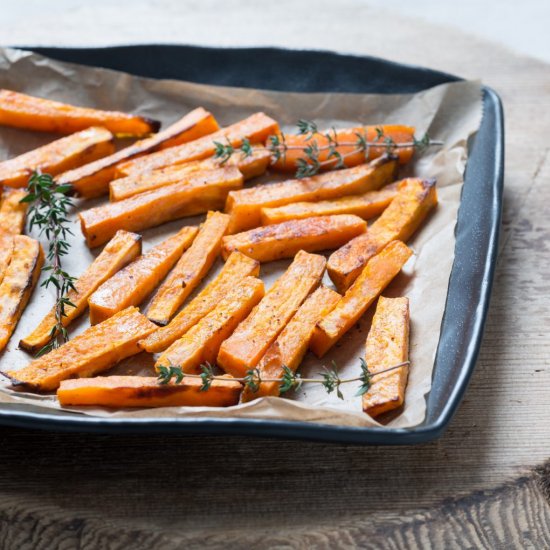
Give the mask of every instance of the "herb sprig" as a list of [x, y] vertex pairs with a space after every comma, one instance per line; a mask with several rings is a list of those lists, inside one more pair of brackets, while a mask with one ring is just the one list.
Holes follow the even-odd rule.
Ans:
[[[262, 383], [269, 382], [280, 383], [280, 394], [285, 393], [292, 389], [298, 389], [305, 383], [312, 383], [321, 384], [329, 394], [335, 392], [339, 399], [344, 399], [341, 389], [342, 385], [350, 383], [360, 382], [360, 386], [355, 396], [364, 395], [371, 387], [373, 378], [409, 365], [409, 361], [403, 362], [374, 373], [370, 371], [365, 360], [361, 358], [361, 375], [353, 378], [341, 378], [334, 360], [330, 368], [326, 367], [319, 374], [320, 378], [304, 378], [285, 365], [282, 369], [282, 378], [262, 378], [261, 371], [257, 368], [248, 370], [243, 378], [231, 378], [230, 380], [241, 382], [246, 388], [254, 393], [258, 392]], [[213, 366], [208, 362], [200, 366], [201, 374], [192, 374], [184, 373], [181, 367], [171, 365], [158, 367], [158, 380], [161, 385], [168, 384], [173, 380], [175, 384], [180, 384], [186, 378], [202, 379], [200, 391], [206, 391], [211, 387], [213, 380], [229, 380], [224, 376], [215, 374]]]
[[68, 340], [68, 334], [62, 320], [66, 315], [66, 307], [77, 307], [66, 297], [70, 289], [76, 290], [74, 285], [75, 279], [64, 270], [62, 264], [62, 257], [68, 254], [70, 247], [67, 237], [73, 234], [69, 226], [68, 210], [73, 204], [68, 194], [72, 190], [72, 186], [68, 184], [57, 185], [51, 175], [34, 172], [29, 179], [27, 187], [28, 194], [20, 201], [30, 205], [28, 211], [29, 229], [37, 228], [39, 237], [44, 236], [49, 242], [47, 257], [48, 263], [42, 270], [49, 275], [40, 286], [47, 288], [53, 285], [56, 293], [55, 312], [55, 323], [50, 333], [50, 341], [38, 352], [37, 356], [42, 355], [58, 347]]

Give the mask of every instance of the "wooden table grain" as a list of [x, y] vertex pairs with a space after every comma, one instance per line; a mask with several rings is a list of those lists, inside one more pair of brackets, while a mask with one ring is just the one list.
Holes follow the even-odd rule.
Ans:
[[[179, 27], [177, 18], [150, 32], [146, 40], [240, 45], [266, 43], [285, 46], [329, 49], [373, 55], [429, 67], [480, 80], [496, 89], [503, 99], [506, 119], [506, 165], [503, 230], [492, 302], [479, 361], [465, 398], [452, 424], [439, 441], [415, 447], [364, 447], [238, 437], [129, 435], [113, 436], [42, 432], [1, 428], [0, 511], [0, 548], [120, 548], [335, 547], [409, 548], [417, 546], [527, 548], [550, 548], [549, 475], [543, 464], [550, 456], [549, 356], [550, 302], [550, 146], [546, 134], [550, 124], [550, 66], [462, 33], [378, 11], [351, 0], [334, 5], [321, 2], [319, 9], [285, 0], [275, 5], [263, 3], [261, 21], [254, 11], [239, 19], [227, 4], [217, 6], [216, 18], [197, 2]], [[147, 22], [146, 14], [139, 11], [129, 19], [136, 27]], [[222, 34], [213, 32], [221, 18], [227, 23]], [[59, 21], [60, 37], [73, 35]], [[38, 43], [39, 37], [27, 36], [24, 43]], [[140, 38], [123, 32], [134, 42]]]

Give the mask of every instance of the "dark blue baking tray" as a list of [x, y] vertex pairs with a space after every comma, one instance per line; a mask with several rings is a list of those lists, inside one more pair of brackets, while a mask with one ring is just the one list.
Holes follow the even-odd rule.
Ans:
[[[297, 422], [238, 419], [165, 418], [133, 419], [98, 418], [60, 411], [46, 413], [28, 406], [4, 406], [0, 411], [0, 423], [16, 427], [111, 433], [146, 432], [233, 434], [369, 444], [412, 444], [430, 441], [440, 436], [450, 421], [464, 394], [478, 355], [488, 308], [496, 261], [503, 191], [504, 143], [503, 111], [499, 96], [486, 86], [483, 90], [483, 117], [480, 129], [469, 145], [469, 156], [456, 229], [455, 259], [452, 270], [433, 376], [432, 388], [427, 398], [427, 416], [421, 425], [404, 429], [343, 427]], [[461, 80], [455, 76], [419, 67], [407, 66], [369, 57], [358, 57], [319, 51], [296, 51], [268, 48], [225, 49], [164, 45], [138, 45], [115, 47], [77, 49], [65, 48], [26, 48], [58, 60], [119, 70], [145, 77], [178, 79], [216, 85], [248, 87], [297, 92], [412, 93], [444, 83]]]

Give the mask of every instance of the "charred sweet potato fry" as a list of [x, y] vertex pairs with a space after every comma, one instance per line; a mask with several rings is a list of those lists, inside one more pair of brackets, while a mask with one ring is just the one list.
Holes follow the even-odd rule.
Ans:
[[226, 231], [229, 220], [229, 216], [220, 212], [209, 212], [206, 220], [200, 228], [197, 235], [189, 249], [183, 254], [156, 292], [148, 309], [147, 318], [160, 325], [166, 325], [208, 272], [221, 251], [222, 239]]
[[171, 382], [167, 384], [162, 384], [154, 377], [128, 376], [114, 376], [104, 377], [100, 376], [92, 378], [85, 378], [62, 381], [56, 393], [61, 406], [99, 406], [117, 408], [151, 407], [190, 406], [215, 407], [225, 407], [237, 404], [242, 385], [229, 377], [223, 380], [215, 379], [206, 391], [201, 390], [201, 380], [194, 378], [185, 378], [178, 384]]
[[89, 108], [79, 107], [64, 103], [32, 96], [4, 89], [0, 91], [0, 125], [8, 126], [36, 131], [70, 134], [94, 126], [102, 127], [117, 135], [141, 137], [157, 131], [160, 126], [159, 122], [145, 117], [114, 111], [107, 111]]
[[371, 163], [348, 169], [318, 175], [307, 178], [289, 180], [277, 183], [267, 184], [231, 192], [227, 198], [226, 210], [231, 216], [231, 222], [228, 230], [230, 234], [246, 230], [261, 225], [261, 212], [263, 208], [282, 206], [301, 201], [316, 201], [337, 198], [342, 196], [356, 194], [378, 189], [382, 186], [391, 182], [396, 175], [397, 163], [394, 159], [384, 157]]
[[250, 155], [239, 153], [234, 154], [225, 164], [219, 159], [212, 157], [206, 159], [188, 162], [141, 174], [116, 179], [110, 182], [110, 201], [120, 201], [138, 194], [154, 190], [171, 184], [186, 182], [191, 175], [195, 175], [199, 172], [234, 166], [238, 168], [245, 180], [261, 175], [266, 171], [270, 160], [270, 153], [264, 149], [253, 147]]
[[[62, 318], [63, 326], [67, 327], [70, 323], [84, 312], [88, 305], [88, 299], [97, 288], [138, 256], [141, 252], [141, 236], [136, 234], [120, 230], [115, 236], [105, 247], [101, 253], [78, 279], [74, 284], [76, 290], [70, 289], [66, 297], [75, 307], [68, 305], [64, 308], [66, 315]], [[19, 342], [20, 347], [32, 353], [37, 352], [45, 346], [51, 338], [52, 330], [57, 325], [55, 306], [42, 320], [33, 332]]]
[[359, 276], [333, 310], [322, 318], [316, 325], [310, 344], [310, 348], [318, 357], [322, 357], [359, 319], [363, 315], [378, 296], [399, 272], [413, 252], [402, 241], [392, 241], [379, 253], [370, 259]]
[[44, 259], [42, 248], [39, 242], [27, 236], [18, 235], [13, 238], [14, 245], [11, 260], [5, 272], [0, 288], [0, 351], [5, 348], [30, 298], [40, 274]]
[[326, 261], [324, 257], [301, 251], [296, 254], [295, 259], [285, 272], [273, 285], [262, 300], [221, 346], [217, 359], [218, 365], [229, 374], [238, 377], [244, 376], [247, 370], [256, 366], [267, 349], [280, 333], [310, 293], [319, 285], [324, 272]]
[[167, 326], [160, 328], [145, 339], [139, 342], [139, 346], [149, 352], [162, 352], [178, 339], [202, 318], [216, 307], [219, 302], [244, 278], [248, 276], [259, 276], [260, 263], [237, 251], [229, 256], [218, 276], [199, 293], [182, 311], [177, 314]]
[[263, 113], [259, 112], [243, 120], [209, 135], [196, 140], [190, 143], [185, 144], [129, 161], [118, 166], [117, 170], [118, 178], [132, 174], [141, 173], [177, 164], [206, 158], [215, 155], [215, 142], [229, 143], [234, 147], [240, 147], [244, 139], [248, 139], [250, 143], [255, 144], [264, 142], [268, 136], [278, 132], [278, 123]]
[[90, 320], [91, 324], [99, 323], [128, 307], [139, 305], [158, 285], [177, 261], [185, 250], [190, 246], [198, 231], [196, 227], [183, 227], [177, 234], [167, 239], [144, 254], [116, 273], [97, 288], [89, 298]]
[[[366, 354], [365, 358], [370, 372], [374, 374], [404, 362], [408, 361], [409, 345], [409, 302], [407, 297], [393, 298], [380, 297], [366, 343]], [[408, 364], [397, 369], [372, 377], [371, 386], [362, 399], [364, 411], [372, 417], [376, 416], [399, 407], [403, 404], [409, 369]]]
[[[269, 347], [257, 366], [262, 379], [281, 379], [283, 375], [283, 365], [296, 372], [308, 348], [309, 342], [316, 324], [321, 318], [332, 310], [340, 299], [340, 295], [327, 287], [321, 286], [307, 298], [277, 338]], [[245, 402], [264, 396], [279, 396], [281, 382], [261, 382], [257, 391], [252, 391], [249, 385], [245, 387], [240, 399]]]
[[349, 215], [336, 215], [334, 216], [322, 216], [290, 221], [257, 228], [224, 237], [222, 253], [225, 259], [233, 251], [237, 250], [261, 262], [267, 262], [280, 259], [293, 257], [298, 251], [303, 250], [310, 252], [336, 248], [366, 231], [366, 222], [357, 216]]
[[[385, 154], [387, 150], [385, 139], [390, 138], [397, 144], [411, 143], [411, 147], [396, 149], [394, 153], [398, 154], [400, 164], [405, 164], [410, 161], [414, 151], [412, 144], [414, 136], [415, 127], [396, 125], [384, 125], [380, 126], [370, 126], [336, 130], [336, 139], [341, 145], [336, 149], [343, 157], [344, 164], [349, 167], [365, 162], [365, 152], [357, 149], [358, 133], [369, 142], [380, 142], [382, 146], [369, 146], [368, 151], [368, 159], [372, 160]], [[294, 171], [297, 167], [297, 161], [304, 158], [303, 148], [316, 144], [320, 150], [319, 157], [320, 162], [328, 161], [330, 152], [329, 145], [329, 139], [321, 133], [300, 135], [285, 134], [285, 141], [289, 149], [274, 165], [274, 169], [285, 171]], [[326, 168], [334, 168], [338, 159], [333, 158], [334, 164], [325, 165]], [[384, 134], [382, 138], [378, 136], [377, 130], [381, 130]], [[334, 137], [332, 130], [329, 134]], [[294, 149], [299, 146], [303, 149]]]
[[82, 231], [89, 247], [99, 246], [108, 240], [120, 229], [131, 231], [137, 231], [156, 226], [183, 217], [221, 209], [230, 190], [239, 189], [243, 184], [243, 177], [235, 166], [200, 173], [190, 178], [186, 183], [174, 184], [116, 202], [83, 211], [79, 214]]
[[332, 254], [328, 262], [328, 272], [337, 289], [341, 292], [345, 292], [357, 277], [369, 259], [378, 252], [392, 240], [398, 240], [407, 241], [421, 224], [429, 212], [437, 203], [437, 194], [434, 180], [424, 180], [413, 178], [402, 181], [398, 186], [398, 193], [392, 202], [376, 221], [368, 228], [367, 232], [350, 241]]
[[261, 213], [262, 225], [271, 225], [297, 219], [302, 219], [311, 217], [344, 214], [356, 215], [366, 220], [379, 215], [387, 208], [397, 193], [397, 185], [391, 184], [378, 191], [369, 191], [360, 195], [352, 195], [330, 200], [315, 202], [299, 202], [273, 208], [262, 208]]
[[108, 156], [61, 174], [55, 180], [60, 184], [71, 184], [79, 196], [86, 198], [93, 198], [109, 193], [109, 182], [114, 179], [117, 165], [128, 160], [163, 148], [188, 142], [216, 131], [218, 127], [216, 120], [210, 113], [201, 108], [197, 108], [186, 115], [178, 121], [164, 130], [146, 139], [137, 142]]
[[5, 373], [11, 380], [12, 385], [39, 392], [45, 392], [57, 389], [62, 381], [71, 378], [86, 378], [108, 369], [124, 359], [140, 352], [136, 342], [144, 338], [156, 328], [136, 307], [130, 307], [118, 313], [104, 322], [89, 328], [60, 347], [32, 361], [24, 368], [16, 371], [12, 370]]
[[165, 351], [156, 362], [155, 367], [175, 365], [188, 373], [199, 373], [201, 364], [214, 362], [221, 344], [235, 329], [239, 323], [248, 316], [250, 312], [264, 296], [264, 286], [262, 280], [252, 277], [246, 277], [238, 286], [229, 292], [225, 298], [220, 301], [218, 305]]
[[60, 139], [6, 161], [0, 163], [0, 185], [6, 185], [12, 187], [24, 187], [34, 171], [41, 171], [55, 176], [63, 172], [93, 161], [114, 153], [113, 136], [107, 129], [93, 127]]
[[0, 211], [0, 234], [9, 235], [18, 235], [22, 233], [24, 228], [28, 204], [20, 202], [28, 193], [24, 190], [4, 189], [1, 200]]

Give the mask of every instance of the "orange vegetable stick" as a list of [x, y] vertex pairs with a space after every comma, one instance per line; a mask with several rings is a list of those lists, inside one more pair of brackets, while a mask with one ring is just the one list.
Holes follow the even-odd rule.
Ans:
[[366, 231], [366, 222], [357, 216], [349, 215], [336, 215], [334, 216], [322, 216], [290, 221], [257, 228], [224, 237], [222, 253], [225, 259], [233, 251], [237, 250], [261, 262], [267, 262], [284, 258], [291, 258], [300, 250], [311, 252], [336, 248]]
[[242, 385], [229, 377], [223, 380], [218, 379], [213, 381], [208, 390], [201, 390], [202, 381], [194, 378], [186, 378], [180, 383], [171, 382], [167, 384], [162, 384], [154, 377], [128, 376], [116, 376], [87, 378], [62, 381], [56, 393], [61, 406], [100, 406], [116, 408], [147, 407], [169, 407], [179, 406], [225, 407], [237, 404]]
[[318, 322], [311, 339], [310, 348], [318, 357], [322, 357], [359, 319], [367, 310], [377, 297], [399, 272], [413, 252], [402, 241], [392, 241], [378, 254], [372, 257], [356, 280], [333, 310]]
[[277, 337], [306, 298], [319, 284], [323, 275], [326, 261], [324, 257], [300, 251], [286, 271], [273, 285], [262, 300], [254, 309], [250, 315], [240, 324], [232, 335], [222, 344], [217, 359], [218, 365], [229, 374], [238, 377], [244, 376], [247, 370], [256, 366], [270, 345]]
[[0, 283], [2, 282], [3, 278], [11, 260], [14, 246], [14, 240], [12, 235], [0, 233]]
[[139, 305], [158, 285], [177, 261], [183, 252], [190, 246], [198, 231], [196, 227], [183, 227], [177, 234], [167, 239], [147, 252], [119, 271], [98, 287], [88, 300], [91, 324], [95, 324], [103, 321], [129, 306]]
[[10, 126], [29, 130], [70, 134], [94, 126], [104, 127], [116, 135], [123, 135], [140, 137], [158, 131], [160, 125], [158, 121], [135, 115], [114, 111], [106, 111], [89, 108], [79, 107], [68, 104], [32, 96], [4, 89], [0, 91], [0, 125]]
[[[337, 142], [350, 144], [337, 147], [338, 152], [343, 156], [348, 155], [343, 158], [344, 163], [348, 168], [365, 162], [365, 151], [357, 151], [358, 133], [369, 142], [380, 142], [382, 146], [369, 146], [368, 151], [368, 161], [386, 154], [387, 148], [384, 140], [390, 136], [396, 144], [405, 143], [413, 143], [415, 128], [401, 125], [382, 125], [378, 126], [367, 126], [336, 130]], [[320, 148], [319, 161], [324, 162], [330, 159], [329, 140], [323, 133], [317, 133], [310, 137], [310, 134], [304, 135], [285, 134], [285, 141], [289, 149], [274, 165], [274, 169], [284, 171], [295, 171], [298, 166], [297, 160], [305, 158], [303, 148], [316, 144]], [[399, 159], [400, 164], [405, 164], [410, 161], [414, 151], [413, 146], [394, 150]], [[378, 139], [377, 132], [378, 128], [383, 131], [384, 137]], [[333, 169], [339, 159], [334, 158], [333, 163], [326, 166]], [[292, 148], [301, 146], [302, 150]], [[333, 131], [329, 131], [331, 137], [333, 137]]]
[[242, 187], [243, 183], [242, 175], [236, 167], [226, 167], [209, 172], [202, 172], [190, 178], [186, 183], [170, 185], [123, 200], [83, 211], [79, 214], [82, 231], [89, 247], [95, 247], [107, 241], [120, 229], [131, 231], [137, 231], [156, 226], [183, 217], [221, 209], [229, 191]]
[[[409, 345], [409, 301], [407, 297], [397, 298], [390, 298], [380, 297], [366, 343], [366, 361], [370, 372], [374, 374], [404, 362], [408, 361]], [[403, 405], [409, 370], [409, 366], [405, 365], [397, 369], [372, 377], [371, 386], [362, 399], [364, 412], [374, 417]]]
[[200, 292], [182, 311], [177, 314], [167, 326], [160, 328], [138, 344], [143, 349], [152, 353], [163, 351], [179, 338], [208, 313], [213, 310], [220, 301], [244, 278], [248, 276], [258, 277], [260, 263], [237, 251], [230, 255], [217, 277]]
[[437, 194], [434, 180], [426, 180], [411, 178], [399, 182], [397, 195], [390, 205], [373, 224], [369, 227], [365, 233], [350, 241], [332, 254], [329, 259], [327, 267], [330, 278], [340, 292], [344, 293], [361, 272], [367, 261], [393, 240], [407, 241], [421, 224], [431, 210], [437, 203]]
[[[76, 290], [71, 289], [67, 294], [67, 298], [76, 308], [69, 305], [65, 306], [65, 314], [62, 318], [62, 324], [66, 327], [84, 312], [88, 305], [88, 299], [95, 290], [118, 271], [137, 257], [141, 252], [141, 236], [136, 234], [120, 230], [115, 236], [105, 247], [101, 253], [90, 265], [74, 284]], [[55, 306], [50, 311], [42, 320], [33, 332], [19, 342], [20, 347], [32, 353], [37, 352], [45, 346], [51, 338], [52, 330], [57, 324]]]
[[240, 147], [246, 137], [252, 144], [264, 142], [268, 136], [279, 131], [278, 123], [260, 111], [252, 115], [246, 119], [220, 130], [208, 136], [203, 137], [191, 143], [182, 145], [129, 161], [117, 167], [117, 172], [119, 177], [127, 176], [131, 174], [142, 173], [172, 165], [213, 156], [215, 152], [215, 142], [229, 143], [234, 147]]
[[61, 174], [55, 180], [60, 184], [71, 184], [79, 196], [86, 198], [93, 198], [109, 193], [109, 182], [114, 179], [116, 166], [125, 161], [154, 151], [194, 140], [217, 130], [218, 126], [214, 117], [202, 108], [197, 108], [186, 115], [178, 121], [164, 130], [146, 139], [137, 142], [112, 154], [80, 167]]
[[45, 392], [57, 389], [62, 381], [71, 378], [86, 378], [108, 369], [124, 359], [140, 352], [137, 342], [155, 329], [154, 325], [134, 307], [129, 307], [104, 322], [89, 328], [60, 347], [32, 361], [24, 369], [7, 371], [5, 375], [9, 377], [13, 386], [20, 387], [34, 391]]
[[21, 190], [5, 189], [2, 193], [2, 202], [0, 206], [0, 234], [7, 235], [20, 235], [23, 231], [28, 207], [28, 203], [21, 203], [21, 201], [27, 194], [26, 190]]
[[201, 364], [214, 362], [221, 344], [235, 329], [239, 323], [249, 314], [252, 309], [264, 296], [264, 286], [262, 280], [252, 277], [247, 277], [235, 288], [210, 312], [165, 351], [156, 362], [155, 367], [175, 365], [179, 367], [186, 373], [199, 373]]
[[157, 324], [166, 325], [191, 293], [206, 275], [220, 253], [222, 241], [229, 221], [229, 216], [223, 213], [210, 211], [207, 216], [191, 246], [182, 256], [157, 291], [149, 307], [147, 314], [148, 318]]
[[11, 159], [0, 163], [0, 184], [12, 187], [24, 187], [34, 171], [41, 171], [55, 176], [60, 173], [93, 161], [100, 158], [114, 153], [113, 136], [107, 129], [93, 127], [60, 139]]
[[[327, 287], [321, 286], [307, 298], [277, 338], [270, 346], [257, 366], [262, 379], [281, 379], [283, 375], [283, 365], [296, 372], [306, 352], [316, 324], [320, 319], [334, 308], [342, 296]], [[264, 396], [279, 396], [281, 383], [269, 381], [270, 382], [261, 382], [257, 391], [252, 391], [249, 386], [245, 387], [241, 396], [241, 401], [246, 402]]]

